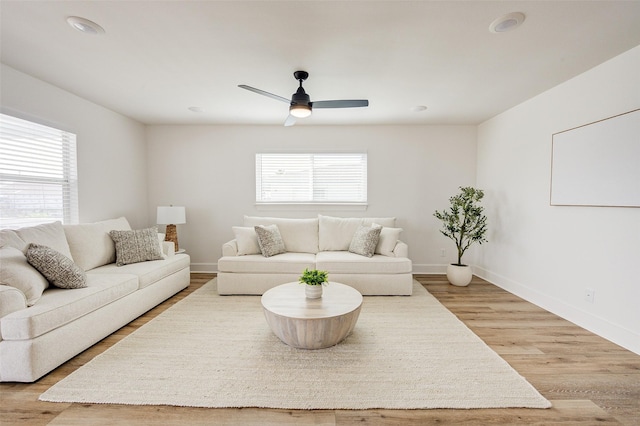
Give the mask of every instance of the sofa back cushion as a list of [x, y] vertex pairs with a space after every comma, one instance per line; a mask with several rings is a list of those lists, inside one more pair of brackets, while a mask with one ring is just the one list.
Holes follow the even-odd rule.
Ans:
[[318, 252], [318, 218], [302, 219], [279, 218], [267, 217], [258, 217], [244, 216], [244, 227], [252, 227], [260, 225], [277, 225], [279, 231], [285, 246], [287, 252], [308, 253], [314, 254]]
[[115, 244], [109, 234], [110, 230], [132, 230], [126, 218], [120, 217], [121, 218], [107, 220], [93, 223], [72, 225], [64, 225], [64, 230], [74, 262], [81, 268], [86, 271], [101, 266], [116, 262], [116, 255]]
[[49, 247], [69, 258], [73, 260], [63, 227], [62, 223], [58, 221], [54, 222], [33, 226], [18, 229], [15, 231], [20, 238], [25, 242], [25, 246], [20, 249], [24, 252], [26, 252], [27, 246], [32, 243]]
[[19, 236], [15, 230], [7, 229], [0, 229], [0, 247], [4, 247], [6, 246], [15, 248], [19, 250], [24, 253], [28, 244]]
[[356, 231], [361, 225], [370, 226], [375, 223], [384, 227], [395, 227], [395, 217], [385, 218], [347, 218], [319, 215], [319, 251], [348, 251], [354, 235]]

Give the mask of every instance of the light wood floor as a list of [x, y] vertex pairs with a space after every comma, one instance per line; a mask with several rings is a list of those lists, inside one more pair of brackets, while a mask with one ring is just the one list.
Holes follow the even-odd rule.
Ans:
[[508, 362], [554, 405], [549, 410], [519, 409], [441, 410], [371, 410], [361, 411], [335, 410], [301, 411], [262, 409], [209, 409], [155, 406], [130, 406], [54, 403], [38, 402], [37, 397], [51, 386], [211, 279], [213, 275], [193, 274], [190, 287], [63, 365], [33, 384], [0, 383], [0, 425], [173, 425], [221, 425], [225, 424], [256, 425], [349, 425], [357, 424], [384, 425], [476, 424], [480, 425], [501, 424], [553, 425], [558, 424], [613, 424], [640, 425], [640, 357], [475, 277], [470, 286], [461, 288], [448, 285], [444, 276], [416, 276], [418, 280], [453, 313]]

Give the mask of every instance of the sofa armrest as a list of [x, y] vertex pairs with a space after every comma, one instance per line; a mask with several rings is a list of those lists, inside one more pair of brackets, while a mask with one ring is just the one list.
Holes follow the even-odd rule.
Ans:
[[398, 241], [393, 251], [394, 255], [399, 258], [399, 257], [408, 258], [408, 245], [402, 241]]
[[167, 258], [173, 257], [175, 254], [175, 246], [174, 242], [170, 241], [163, 241], [162, 244], [162, 249], [164, 256], [165, 254]]
[[238, 240], [234, 239], [232, 240], [227, 242], [223, 244], [222, 249], [222, 255], [225, 256], [237, 256], [238, 254], [238, 250], [237, 241]]
[[0, 284], [0, 318], [1, 318], [14, 312], [27, 308], [27, 303], [25, 295], [21, 291], [16, 288], [9, 286]]

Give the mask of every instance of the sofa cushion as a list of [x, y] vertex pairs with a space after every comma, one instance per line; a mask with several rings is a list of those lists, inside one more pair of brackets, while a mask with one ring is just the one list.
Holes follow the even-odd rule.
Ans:
[[164, 278], [184, 269], [189, 267], [190, 263], [190, 257], [185, 254], [176, 254], [165, 259], [131, 264], [119, 267], [114, 263], [105, 265], [92, 270], [86, 275], [90, 276], [93, 274], [132, 274], [138, 276], [138, 288], [141, 289], [151, 285]]
[[395, 257], [395, 253], [393, 252], [399, 240], [400, 233], [404, 230], [401, 228], [383, 227], [380, 234], [379, 238], [378, 243], [375, 250], [375, 254], [379, 254], [392, 257]]
[[69, 248], [62, 224], [60, 221], [17, 229], [16, 232], [25, 243], [25, 246], [21, 249], [26, 252], [26, 247], [30, 243], [46, 246], [51, 248], [62, 254], [73, 261], [73, 258]]
[[0, 319], [1, 335], [4, 340], [21, 340], [32, 339], [64, 325], [68, 324], [80, 317], [96, 310], [135, 291], [138, 286], [137, 276], [123, 274], [107, 275], [103, 274], [87, 274], [87, 287], [71, 291], [62, 289], [48, 289], [37, 304], [29, 308], [14, 312]]
[[357, 254], [368, 257], [372, 257], [376, 248], [382, 228], [382, 226], [373, 224], [375, 225], [368, 226], [360, 225], [353, 237], [348, 251]]
[[115, 243], [116, 255], [116, 265], [121, 266], [134, 263], [163, 259], [162, 250], [158, 237], [157, 227], [154, 227], [138, 230], [113, 230], [108, 233]]
[[254, 227], [243, 227], [233, 226], [232, 229], [236, 241], [237, 247], [237, 255], [243, 256], [244, 255], [256, 254], [260, 254], [261, 252], [258, 241], [258, 237]]
[[0, 283], [13, 287], [21, 291], [24, 295], [27, 302], [27, 306], [31, 306], [39, 300], [43, 292], [50, 284], [41, 273], [28, 263], [26, 257], [22, 251], [14, 247], [8, 246], [0, 247]]
[[27, 261], [43, 275], [50, 283], [59, 288], [68, 289], [76, 289], [86, 287], [86, 273], [74, 263], [70, 258], [55, 250], [49, 247], [37, 244], [30, 243], [27, 249], [26, 256]]
[[307, 268], [314, 269], [315, 265], [315, 255], [308, 253], [291, 253], [287, 252], [276, 256], [268, 257], [264, 257], [260, 255], [234, 256], [226, 256], [219, 259], [218, 264], [218, 269], [220, 272], [241, 273], [279, 273], [284, 274], [289, 273], [300, 274]]
[[259, 225], [277, 225], [287, 251], [299, 253], [312, 253], [314, 254], [318, 252], [318, 218], [302, 219], [279, 218], [267, 217], [258, 217], [244, 216], [244, 227], [253, 227]]
[[74, 262], [80, 267], [86, 271], [90, 270], [96, 267], [116, 262], [116, 256], [115, 243], [109, 235], [110, 230], [130, 230], [131, 228], [126, 218], [120, 217], [120, 218], [107, 220], [93, 223], [72, 225], [63, 225], [64, 230]]
[[28, 244], [19, 236], [15, 230], [7, 229], [0, 229], [0, 247], [8, 246], [16, 248], [24, 253]]
[[319, 252], [316, 257], [316, 268], [322, 270], [328, 271], [331, 277], [331, 273], [362, 274], [391, 274], [412, 273], [412, 262], [407, 258], [400, 258], [375, 255], [369, 258], [356, 254], [345, 251], [327, 251], [325, 252]]
[[277, 225], [259, 225], [254, 227], [257, 236], [258, 242], [262, 255], [266, 257], [270, 257], [279, 254], [284, 253], [286, 249]]
[[370, 226], [374, 223], [384, 226], [392, 227], [395, 226], [395, 218], [344, 218], [319, 215], [319, 251], [335, 251], [348, 250], [354, 235], [360, 225], [365, 225]]

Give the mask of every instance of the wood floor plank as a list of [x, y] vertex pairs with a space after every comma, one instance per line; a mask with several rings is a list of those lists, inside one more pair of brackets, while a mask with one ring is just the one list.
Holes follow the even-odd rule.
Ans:
[[33, 384], [0, 383], [0, 422], [1, 426], [18, 425], [241, 425], [424, 425], [449, 424], [482, 425], [505, 424], [550, 425], [620, 424], [636, 426], [640, 424], [640, 356], [616, 345], [476, 277], [468, 287], [450, 286], [444, 275], [424, 275], [416, 276], [423, 286], [510, 364], [554, 405], [549, 409], [414, 410], [280, 410], [251, 408], [237, 409], [212, 409], [177, 407], [47, 403], [36, 400], [41, 393], [110, 347], [213, 278], [214, 274], [193, 274], [189, 287], [75, 357]]

